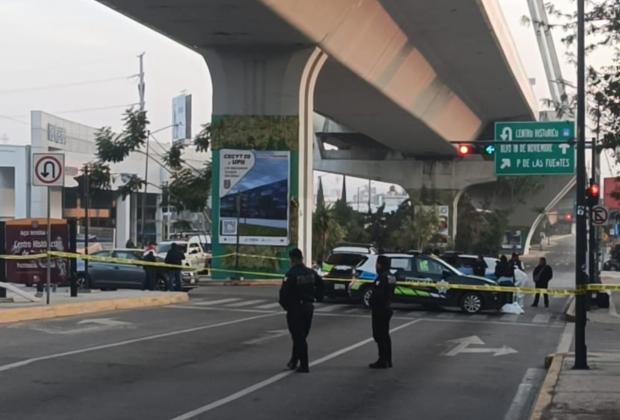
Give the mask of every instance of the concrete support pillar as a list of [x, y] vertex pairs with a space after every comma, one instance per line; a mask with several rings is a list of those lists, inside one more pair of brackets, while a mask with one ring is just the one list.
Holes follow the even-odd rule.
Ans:
[[[246, 48], [222, 47], [205, 51], [204, 56], [209, 67], [213, 86], [213, 124], [214, 128], [213, 149], [291, 150], [290, 196], [291, 200], [290, 229], [290, 245], [299, 247], [304, 254], [307, 262], [311, 261], [311, 246], [313, 198], [313, 146], [314, 136], [312, 120], [314, 108], [314, 89], [318, 74], [327, 57], [320, 49], [304, 47]], [[214, 196], [213, 211], [214, 252], [217, 252], [219, 228], [219, 197]], [[214, 173], [214, 193], [220, 189], [215, 182], [220, 177]]]
[[129, 196], [124, 199], [120, 196], [116, 202], [116, 240], [115, 247], [120, 248], [125, 247], [126, 242], [131, 236], [131, 211], [130, 198]]

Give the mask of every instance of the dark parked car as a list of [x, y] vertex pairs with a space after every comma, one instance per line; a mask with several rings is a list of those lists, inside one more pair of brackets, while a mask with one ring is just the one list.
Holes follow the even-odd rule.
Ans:
[[[108, 290], [121, 288], [138, 289], [142, 289], [145, 277], [145, 271], [143, 266], [137, 265], [91, 261], [88, 262], [88, 276], [85, 275], [84, 268], [85, 264], [82, 260], [78, 260], [78, 277], [81, 283], [92, 288], [99, 288], [103, 290]], [[118, 258], [132, 260], [142, 260], [143, 251], [134, 249], [116, 249], [100, 251], [92, 254], [93, 256]], [[166, 269], [158, 269], [158, 289], [162, 290], [166, 290], [168, 281]], [[196, 282], [195, 277], [192, 272], [191, 275], [183, 275], [183, 289], [188, 290], [192, 288]]]
[[[412, 303], [435, 306], [452, 307], [458, 307], [467, 313], [477, 313], [483, 310], [499, 310], [508, 300], [510, 294], [498, 292], [469, 291], [449, 288], [451, 284], [484, 286], [482, 285], [498, 285], [495, 281], [481, 277], [465, 275], [444, 261], [433, 256], [421, 255], [410, 257], [410, 263], [405, 267], [400, 263], [397, 274], [398, 284], [395, 289], [394, 296], [394, 302]], [[372, 282], [356, 279], [351, 282], [348, 289], [350, 296], [368, 306], [372, 291]], [[413, 286], [409, 287], [405, 286], [408, 281], [428, 283], [428, 287]]]

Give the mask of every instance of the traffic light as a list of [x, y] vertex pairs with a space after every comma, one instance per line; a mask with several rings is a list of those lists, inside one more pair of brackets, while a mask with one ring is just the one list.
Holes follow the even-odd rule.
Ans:
[[468, 143], [458, 144], [457, 150], [459, 157], [465, 157], [470, 155], [474, 153], [475, 149], [473, 145]]
[[586, 190], [586, 201], [588, 206], [593, 207], [597, 205], [598, 205], [600, 197], [600, 187], [598, 184], [594, 183], [589, 186]]
[[495, 145], [493, 144], [486, 144], [488, 145], [483, 145], [482, 152], [482, 157], [488, 160], [492, 160], [495, 155]]
[[494, 158], [495, 150], [495, 144], [474, 143], [460, 143], [456, 145], [457, 153], [459, 157], [464, 158], [474, 154], [478, 154], [482, 156], [485, 160], [491, 160]]

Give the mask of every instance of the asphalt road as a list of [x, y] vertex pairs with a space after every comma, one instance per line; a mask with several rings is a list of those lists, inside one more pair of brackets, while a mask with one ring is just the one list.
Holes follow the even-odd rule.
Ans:
[[376, 359], [376, 346], [371, 340], [369, 312], [359, 306], [342, 303], [318, 303], [310, 338], [311, 374], [295, 374], [283, 369], [291, 351], [284, 318], [276, 303], [276, 287], [203, 287], [192, 292], [192, 300], [186, 305], [0, 326], [0, 416], [1, 420], [24, 419], [244, 419], [315, 419], [319, 418], [362, 419], [526, 419], [536, 392], [543, 379], [543, 356], [555, 351], [565, 330], [561, 314], [566, 299], [553, 299], [551, 310], [529, 308], [524, 315], [484, 314], [469, 316], [456, 311], [429, 312], [414, 306], [397, 306], [392, 324], [394, 369], [373, 371], [366, 365]]

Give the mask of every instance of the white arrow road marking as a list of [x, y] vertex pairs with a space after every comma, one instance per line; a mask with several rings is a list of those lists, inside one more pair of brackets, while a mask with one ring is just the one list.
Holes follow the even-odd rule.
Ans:
[[288, 334], [288, 329], [281, 329], [279, 330], [271, 330], [267, 331], [264, 335], [258, 338], [250, 340], [243, 342], [243, 344], [250, 345], [254, 345], [263, 343], [263, 342], [271, 340]]
[[445, 356], [453, 357], [461, 353], [471, 353], [475, 354], [480, 353], [493, 353], [494, 357], [516, 353], [518, 351], [505, 345], [499, 348], [471, 347], [473, 345], [484, 345], [484, 342], [477, 336], [470, 336], [452, 340], [448, 340], [448, 343], [456, 344], [452, 349], [442, 354]]
[[512, 129], [509, 127], [504, 127], [502, 130], [501, 136], [500, 136], [502, 140], [506, 141], [509, 140], [513, 140], [513, 136]]
[[130, 322], [121, 321], [110, 318], [98, 318], [94, 319], [88, 319], [82, 320], [77, 323], [78, 325], [91, 324], [102, 326], [112, 327], [130, 325]]
[[133, 324], [129, 322], [121, 321], [110, 318], [98, 318], [94, 319], [87, 319], [77, 322], [78, 328], [64, 329], [58, 327], [42, 326], [33, 325], [29, 328], [35, 331], [43, 332], [48, 334], [63, 335], [68, 335], [92, 332], [105, 330], [118, 327], [127, 327]]
[[500, 169], [510, 168], [511, 166], [511, 160], [509, 159], [503, 158], [501, 164]]

